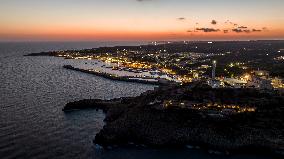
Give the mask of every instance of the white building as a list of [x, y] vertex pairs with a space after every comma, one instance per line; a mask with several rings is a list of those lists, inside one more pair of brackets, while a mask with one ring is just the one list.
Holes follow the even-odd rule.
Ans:
[[208, 79], [208, 85], [212, 87], [213, 88], [219, 88], [223, 87], [222, 82], [219, 80], [214, 79], [210, 79], [209, 81]]
[[263, 78], [254, 76], [255, 77], [250, 78], [252, 79], [248, 81], [247, 86], [248, 87], [254, 88], [265, 89], [273, 89], [273, 87], [270, 80], [268, 79]]
[[247, 82], [242, 80], [240, 80], [233, 78], [224, 78], [224, 83], [228, 84], [229, 85], [234, 88], [245, 88], [247, 84]]

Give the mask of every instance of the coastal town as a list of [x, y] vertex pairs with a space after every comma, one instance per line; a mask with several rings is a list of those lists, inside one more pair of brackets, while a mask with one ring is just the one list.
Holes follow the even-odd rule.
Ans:
[[283, 90], [284, 64], [282, 59], [283, 55], [283, 41], [216, 42], [187, 42], [153, 42], [146, 45], [105, 47], [80, 50], [73, 50], [33, 53], [26, 56], [52, 56], [69, 60], [68, 65], [64, 65], [63, 68], [73, 71], [90, 74], [111, 80], [156, 85], [153, 90], [145, 92], [136, 97], [125, 97], [107, 100], [95, 99], [88, 99], [67, 103], [63, 109], [65, 113], [75, 110], [84, 109], [102, 109], [106, 115], [106, 124], [94, 140], [94, 144], [99, 148], [111, 149], [114, 145], [128, 145], [133, 142], [137, 145], [146, 145], [152, 147], [202, 147], [212, 154], [249, 153], [259, 153], [258, 149], [263, 149], [263, 152], [275, 155], [283, 155], [283, 117]]
[[284, 0], [247, 0], [243, 1], [223, 0], [4, 0], [0, 1], [0, 155], [0, 159], [284, 159]]
[[[147, 45], [143, 45], [135, 47], [127, 46], [81, 50], [72, 50], [53, 52], [52, 55], [63, 58], [76, 60], [81, 64], [79, 67], [71, 66], [64, 68], [74, 68], [86, 72], [104, 75], [104, 77], [116, 77], [119, 79], [148, 83], [169, 83], [184, 84], [196, 81], [201, 81], [206, 83], [213, 88], [245, 88], [268, 89], [280, 89], [284, 88], [283, 79], [283, 72], [275, 73], [273, 67], [276, 65], [284, 68], [283, 57], [284, 50], [273, 42], [267, 41], [252, 41], [250, 45], [239, 43], [221, 42], [185, 42], [153, 42]], [[265, 48], [255, 48], [255, 44], [261, 45], [271, 43], [276, 47], [269, 50]], [[269, 61], [269, 57], [271, 62], [264, 67], [260, 68], [258, 63]], [[217, 45], [218, 49], [214, 49], [214, 44]], [[257, 55], [254, 54], [253, 51], [258, 51]], [[235, 48], [237, 44], [241, 48]], [[269, 71], [265, 67], [270, 69]]]

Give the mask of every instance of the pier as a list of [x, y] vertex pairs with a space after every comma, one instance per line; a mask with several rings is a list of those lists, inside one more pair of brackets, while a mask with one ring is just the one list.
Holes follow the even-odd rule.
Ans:
[[144, 84], [161, 85], [173, 84], [175, 82], [168, 81], [164, 79], [146, 78], [142, 77], [128, 76], [120, 76], [103, 72], [101, 72], [94, 70], [83, 69], [74, 67], [70, 65], [64, 65], [63, 67], [67, 69], [73, 70], [85, 73], [91, 74], [102, 77], [107, 79], [119, 81], [130, 82], [140, 83]]

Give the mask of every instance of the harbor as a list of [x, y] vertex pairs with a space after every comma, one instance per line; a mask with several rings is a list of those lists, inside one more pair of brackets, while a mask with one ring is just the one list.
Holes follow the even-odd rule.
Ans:
[[[163, 72], [162, 70], [150, 68], [135, 68], [120, 66], [118, 64], [109, 62], [104, 62], [99, 60], [83, 59], [79, 60], [81, 61], [75, 60], [77, 61], [75, 65], [64, 65], [63, 67], [67, 69], [78, 71], [91, 74], [98, 76], [99, 76], [112, 80], [141, 83], [148, 84], [160, 85], [165, 84], [179, 84], [183, 82], [177, 78], [179, 77]], [[68, 59], [71, 60], [73, 59]]]

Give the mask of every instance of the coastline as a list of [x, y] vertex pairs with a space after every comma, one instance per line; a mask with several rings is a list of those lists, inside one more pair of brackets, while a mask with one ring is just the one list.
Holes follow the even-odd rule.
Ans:
[[[237, 89], [231, 91], [238, 94], [232, 94], [228, 98], [237, 98], [229, 102], [229, 104], [242, 103], [255, 105], [257, 112], [229, 115], [217, 114], [191, 109], [185, 109], [177, 106], [166, 108], [161, 107], [165, 100], [170, 100], [174, 99], [179, 100], [185, 98], [196, 101], [202, 100], [204, 102], [214, 102], [223, 102], [224, 99], [215, 98], [215, 91], [208, 88], [192, 88], [192, 86], [186, 86], [195, 91], [201, 90], [201, 93], [192, 93], [193, 97], [190, 97], [184, 89], [177, 86], [172, 86], [157, 82], [136, 80], [126, 76], [121, 77], [106, 73], [77, 68], [70, 65], [65, 65], [64, 68], [85, 73], [93, 74], [111, 80], [149, 84], [161, 85], [161, 87], [152, 92], [143, 93], [141, 96], [132, 98], [122, 98], [105, 101], [106, 100], [91, 99], [68, 103], [63, 109], [66, 113], [78, 109], [87, 109], [92, 108], [97, 109], [101, 109], [105, 112], [106, 116], [105, 120], [107, 124], [96, 136], [94, 143], [106, 148], [129, 145], [145, 145], [158, 148], [169, 147], [173, 148], [180, 147], [200, 147], [207, 150], [210, 153], [216, 154], [220, 152], [223, 154], [242, 153], [265, 153], [283, 156], [284, 152], [283, 141], [283, 128], [282, 119], [279, 114], [283, 113], [283, 109], [279, 104], [283, 97], [278, 101], [278, 96], [272, 97], [272, 101], [270, 95], [266, 96], [257, 97], [251, 94], [247, 97], [240, 96], [240, 100], [238, 93], [242, 94], [242, 91]], [[47, 52], [49, 53], [31, 54], [27, 56], [57, 56], [55, 52]], [[275, 100], [276, 100], [279, 108], [274, 108]], [[202, 93], [209, 94], [213, 92], [213, 95], [205, 96]], [[225, 91], [220, 88], [220, 92]], [[262, 93], [255, 92], [257, 95]], [[272, 109], [267, 106], [273, 106]], [[263, 109], [263, 105], [267, 108]]]
[[[64, 65], [63, 68], [75, 71], [91, 74], [105, 78], [110, 80], [126, 82], [131, 82], [144, 84], [157, 85], [157, 86], [161, 85], [165, 85], [178, 84], [178, 83], [171, 81], [159, 78], [149, 78], [145, 77], [127, 76], [120, 76], [104, 72], [100, 72], [93, 70], [84, 69], [80, 68], [77, 68], [71, 65]], [[40, 53], [31, 53], [23, 56], [51, 56], [58, 57], [58, 52], [42, 52]]]
[[[101, 100], [91, 99], [68, 103], [63, 109], [66, 113], [76, 109], [84, 109], [88, 108], [101, 109], [107, 114], [105, 120], [106, 124], [102, 130], [95, 136], [94, 143], [107, 148], [118, 146], [137, 145], [144, 145], [156, 148], [163, 148], [168, 147], [172, 148], [191, 147], [200, 147], [208, 151], [209, 153], [218, 154], [261, 153], [265, 153], [277, 156], [283, 156], [283, 139], [281, 135], [282, 130], [281, 121], [276, 122], [264, 121], [271, 124], [261, 128], [258, 123], [253, 123], [261, 117], [267, 119], [265, 116], [270, 116], [270, 113], [261, 113], [261, 111], [254, 113], [250, 113], [238, 114], [221, 118], [212, 116], [206, 112], [193, 109], [186, 109], [173, 106], [165, 109], [160, 107], [161, 102], [157, 100], [157, 96], [159, 100], [167, 98], [176, 91], [183, 91], [184, 87], [175, 87], [161, 87], [152, 91], [145, 92], [138, 97], [130, 98], [122, 98], [105, 101]], [[273, 110], [276, 117], [282, 110]], [[196, 94], [202, 93], [214, 90], [204, 90]]]

